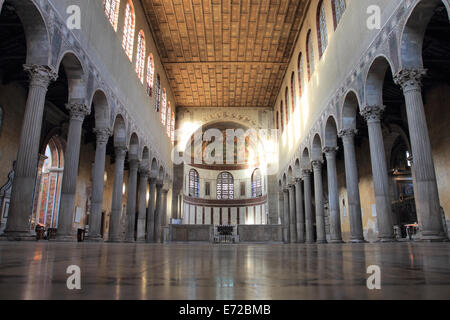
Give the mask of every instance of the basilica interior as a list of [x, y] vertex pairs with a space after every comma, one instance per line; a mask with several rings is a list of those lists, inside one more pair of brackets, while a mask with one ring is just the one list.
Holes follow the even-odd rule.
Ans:
[[[450, 0], [0, 0], [0, 299], [368, 299], [450, 299]], [[77, 293], [65, 288], [68, 265], [81, 266], [83, 287]], [[371, 290], [366, 287], [369, 265], [381, 268], [381, 289]]]

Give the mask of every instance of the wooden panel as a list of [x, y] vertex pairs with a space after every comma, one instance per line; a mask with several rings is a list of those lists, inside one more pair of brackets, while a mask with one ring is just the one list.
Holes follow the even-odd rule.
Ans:
[[158, 49], [176, 99], [177, 107], [273, 107], [297, 37], [306, 8], [310, 0], [141, 0], [148, 20], [155, 36]]

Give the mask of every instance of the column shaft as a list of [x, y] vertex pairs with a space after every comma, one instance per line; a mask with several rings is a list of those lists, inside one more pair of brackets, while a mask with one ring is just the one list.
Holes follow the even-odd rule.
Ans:
[[421, 88], [421, 83], [422, 77], [426, 74], [426, 70], [411, 70], [403, 69], [393, 78], [402, 88], [404, 93], [411, 144], [413, 162], [414, 178], [414, 194], [421, 239], [429, 241], [439, 241], [447, 239], [446, 233], [444, 230], [440, 209], [440, 204], [432, 151], [424, 109]]
[[303, 193], [302, 188], [301, 179], [297, 179], [296, 182], [295, 186], [296, 200], [296, 212], [297, 242], [302, 243], [306, 242], [305, 241], [305, 220], [303, 208]]
[[295, 243], [297, 242], [296, 221], [296, 212], [295, 191], [295, 186], [290, 184], [289, 189], [289, 214], [290, 222], [289, 220], [290, 232], [289, 230], [290, 236], [290, 243]]
[[156, 183], [155, 179], [150, 179], [149, 195], [150, 195], [148, 206], [147, 215], [147, 237], [146, 239], [148, 243], [151, 243], [155, 241], [155, 220], [156, 198]]
[[126, 154], [127, 150], [125, 147], [115, 147], [115, 155], [114, 182], [112, 199], [111, 214], [109, 228], [109, 242], [121, 242], [121, 227], [120, 227], [122, 208], [123, 186], [124, 164]]
[[156, 187], [156, 196], [155, 215], [154, 230], [155, 242], [157, 243], [161, 243], [161, 215], [162, 189], [163, 185], [161, 184], [157, 184]]
[[283, 219], [283, 240], [285, 243], [289, 243], [290, 239], [290, 229], [289, 224], [290, 226], [289, 209], [289, 194], [287, 189], [283, 189], [283, 206], [284, 210]]
[[93, 241], [101, 241], [101, 218], [103, 205], [104, 183], [105, 164], [107, 143], [111, 133], [110, 129], [104, 128], [106, 129], [95, 129], [96, 139], [97, 137], [94, 167], [92, 181], [92, 188], [91, 211], [90, 216], [88, 240]]
[[316, 221], [317, 243], [327, 243], [326, 236], [324, 215], [323, 194], [322, 171], [322, 161], [313, 161], [312, 163], [314, 175], [315, 201]]
[[311, 170], [303, 170], [304, 190], [305, 215], [306, 243], [313, 243], [314, 241], [313, 215], [312, 214], [312, 203], [311, 180]]
[[342, 237], [341, 224], [339, 202], [339, 194], [337, 173], [336, 164], [336, 156], [337, 148], [330, 147], [326, 147], [324, 150], [327, 162], [328, 193], [329, 202], [330, 222], [330, 242], [337, 243], [342, 242]]
[[138, 210], [137, 231], [137, 235], [136, 237], [138, 242], [145, 242], [146, 213], [147, 191], [148, 179], [149, 173], [147, 169], [141, 168], [140, 173], [139, 191]]
[[386, 242], [394, 240], [393, 220], [392, 213], [391, 202], [389, 192], [389, 187], [387, 167], [385, 151], [383, 138], [380, 119], [385, 106], [366, 106], [360, 114], [366, 119], [368, 126], [369, 137], [373, 179], [376, 207], [378, 230], [378, 237], [380, 241]]
[[67, 108], [70, 112], [70, 120], [64, 160], [64, 168], [61, 192], [61, 201], [57, 230], [57, 240], [62, 241], [72, 241], [76, 240], [76, 235], [73, 229], [76, 187], [78, 175], [82, 125], [85, 117], [89, 112], [89, 111], [86, 105], [77, 103], [68, 103]]
[[57, 74], [48, 67], [44, 66], [30, 65], [25, 65], [24, 69], [29, 73], [30, 81], [28, 94], [22, 126], [20, 138], [11, 197], [9, 213], [5, 232], [9, 240], [17, 240], [30, 238], [30, 221], [32, 213], [33, 196], [38, 163], [39, 145], [44, 107], [45, 99], [48, 87], [51, 81], [57, 79]]
[[354, 143], [354, 138], [356, 131], [353, 129], [347, 129], [340, 131], [339, 135], [343, 141], [344, 147], [345, 165], [346, 183], [348, 202], [348, 209], [350, 221], [350, 231], [351, 233], [350, 242], [364, 242], [360, 196], [358, 181], [358, 172], [356, 160], [356, 155]]
[[127, 222], [126, 241], [131, 242], [135, 242], [135, 229], [136, 213], [137, 191], [137, 173], [139, 165], [138, 161], [132, 158], [129, 165], [130, 166], [128, 184], [127, 210]]

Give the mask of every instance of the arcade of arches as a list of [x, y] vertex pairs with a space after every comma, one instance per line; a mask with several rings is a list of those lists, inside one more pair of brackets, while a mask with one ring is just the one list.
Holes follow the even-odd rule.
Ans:
[[[232, 227], [232, 242], [239, 242], [248, 258], [259, 243], [269, 258], [276, 250], [292, 258], [291, 251], [327, 247], [332, 256], [347, 245], [356, 257], [372, 245], [380, 251], [414, 244], [425, 257], [427, 250], [420, 245], [430, 245], [430, 252], [448, 251], [450, 220], [450, 89], [450, 0], [302, 0], [256, 1], [94, 0], [0, 0], [0, 239], [0, 257], [8, 256], [9, 244], [22, 240], [23, 252], [38, 250], [28, 242], [39, 237], [74, 248], [74, 242], [121, 251], [120, 247], [109, 247], [109, 241], [136, 248], [150, 255], [157, 246], [200, 245], [215, 241], [223, 225]], [[79, 6], [83, 22], [80, 30], [68, 27], [67, 6]], [[375, 18], [367, 14], [369, 5], [380, 9]], [[258, 259], [253, 265], [265, 264]]]

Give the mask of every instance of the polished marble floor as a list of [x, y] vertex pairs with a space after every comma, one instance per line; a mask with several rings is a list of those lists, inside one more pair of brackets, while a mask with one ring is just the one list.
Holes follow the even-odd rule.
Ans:
[[[450, 243], [346, 244], [308, 245], [257, 244], [223, 245], [197, 244], [193, 243], [160, 245], [154, 244], [100, 244], [96, 243], [0, 242], [0, 299], [309, 299], [450, 299]], [[66, 283], [69, 276], [66, 272], [69, 265], [79, 265], [81, 272], [81, 290], [68, 290]], [[366, 284], [368, 276], [367, 267], [371, 265], [379, 265], [381, 273], [381, 290], [369, 290]]]

